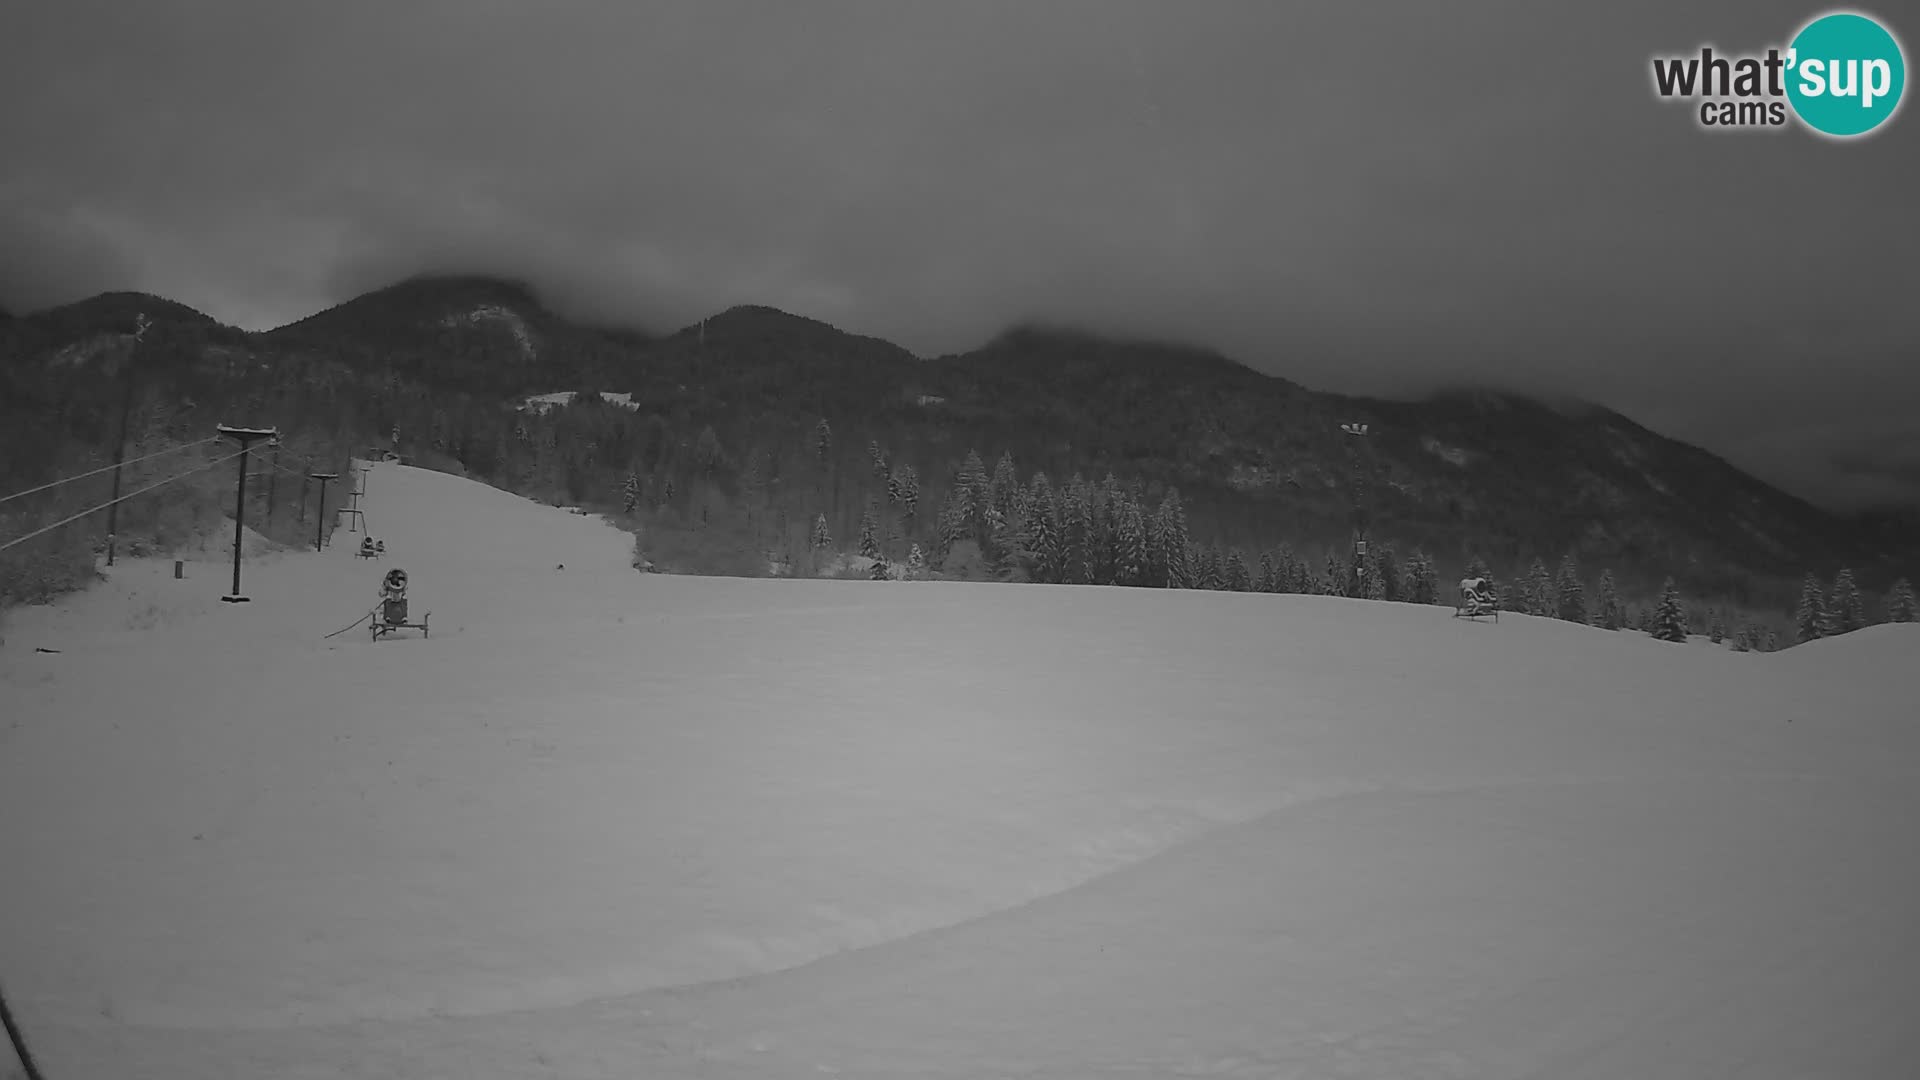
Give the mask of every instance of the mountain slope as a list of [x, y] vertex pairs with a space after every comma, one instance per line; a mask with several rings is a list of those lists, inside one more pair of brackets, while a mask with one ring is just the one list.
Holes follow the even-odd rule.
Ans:
[[294, 355], [326, 354], [361, 369], [391, 372], [438, 386], [473, 393], [504, 395], [537, 391], [556, 381], [569, 384], [610, 378], [646, 345], [644, 336], [632, 331], [616, 335], [576, 325], [548, 311], [526, 285], [480, 277], [428, 277], [411, 279], [364, 295], [260, 336], [264, 345]]
[[[1317, 393], [1202, 351], [1101, 341], [1085, 335], [1021, 331], [977, 351], [931, 364], [930, 378], [948, 400], [938, 409], [989, 446], [1010, 445], [1055, 471], [1068, 467], [1157, 476], [1246, 533], [1302, 531], [1331, 538], [1347, 528], [1355, 456], [1368, 481], [1365, 496], [1382, 537], [1415, 538], [1446, 557], [1476, 553], [1495, 561], [1554, 560], [1571, 548], [1591, 559], [1640, 568], [1650, 577], [1669, 572], [1791, 575], [1829, 559], [1878, 566], [1915, 559], [1916, 533], [1864, 534], [1844, 520], [1779, 491], [1695, 447], [1656, 434], [1605, 408], [1548, 405], [1514, 395], [1477, 391], [1447, 393], [1408, 403]], [[1341, 431], [1347, 421], [1370, 425], [1364, 442]]]
[[[853, 538], [869, 499], [890, 513], [885, 472], [909, 464], [920, 474], [920, 516], [900, 525], [898, 559], [909, 542], [938, 547], [939, 511], [964, 456], [1012, 454], [1023, 486], [1038, 469], [1060, 484], [1078, 473], [1094, 485], [1111, 472], [1151, 507], [1177, 488], [1198, 541], [1257, 551], [1286, 541], [1310, 561], [1349, 542], [1356, 471], [1376, 539], [1429, 551], [1449, 573], [1477, 555], [1508, 577], [1537, 557], [1553, 563], [1569, 550], [1641, 591], [1674, 574], [1692, 591], [1767, 606], [1790, 606], [1799, 575], [1851, 566], [1872, 589], [1920, 564], [1920, 529], [1890, 516], [1865, 529], [1761, 483], [1720, 460], [1602, 408], [1465, 389], [1405, 403], [1320, 393], [1209, 352], [1172, 344], [1121, 342], [1060, 328], [1019, 327], [968, 353], [922, 361], [893, 344], [765, 307], [739, 306], [664, 336], [579, 325], [551, 312], [524, 285], [480, 277], [424, 277], [372, 292], [267, 334], [246, 335], [159, 300], [118, 294], [13, 321], [7, 363], [46, 363], [89, 333], [129, 331], [135, 307], [161, 312], [141, 362], [192, 375], [194, 400], [228, 400], [290, 430], [324, 425], [333, 451], [401, 438], [401, 451], [542, 498], [621, 507], [631, 478], [645, 491], [646, 513], [670, 513], [663, 527], [706, 531], [719, 514], [745, 551], [805, 547], [804, 524], [823, 515], [833, 536]], [[583, 402], [538, 417], [516, 409], [528, 396], [580, 390], [630, 394], [632, 410]], [[218, 390], [208, 379], [248, 370], [271, 387]], [[814, 437], [823, 418], [833, 434], [824, 459]], [[1347, 421], [1371, 426], [1364, 442], [1340, 431]], [[87, 428], [93, 445], [106, 437], [97, 422]], [[710, 532], [689, 550], [715, 546]]]

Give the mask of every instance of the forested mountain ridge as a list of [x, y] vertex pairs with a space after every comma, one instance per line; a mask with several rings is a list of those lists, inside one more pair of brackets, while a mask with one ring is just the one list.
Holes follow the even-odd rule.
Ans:
[[[110, 458], [130, 369], [139, 430], [150, 439], [202, 437], [215, 421], [279, 426], [304, 459], [335, 461], [398, 441], [398, 453], [536, 497], [606, 509], [634, 525], [659, 564], [747, 574], [807, 551], [819, 533], [849, 549], [870, 515], [887, 558], [900, 559], [917, 543], [935, 564], [956, 539], [976, 539], [997, 573], [1016, 573], [1032, 538], [1010, 523], [990, 524], [984, 474], [1009, 456], [997, 487], [1031, 494], [1036, 472], [1118, 522], [1123, 501], [1154, 514], [1175, 491], [1189, 538], [1200, 548], [1241, 549], [1247, 562], [1285, 542], [1304, 564], [1346, 550], [1356, 476], [1379, 543], [1429, 553], [1446, 573], [1479, 556], [1503, 575], [1571, 552], [1640, 591], [1673, 574], [1694, 593], [1776, 604], [1805, 572], [1852, 566], [1866, 584], [1913, 570], [1917, 531], [1897, 523], [1865, 528], [1763, 484], [1704, 451], [1656, 434], [1609, 410], [1467, 389], [1402, 403], [1320, 393], [1198, 348], [1117, 341], [1054, 327], [1018, 327], [965, 354], [922, 360], [893, 344], [765, 307], [736, 307], [664, 336], [585, 325], [553, 313], [525, 286], [489, 278], [443, 277], [402, 281], [268, 333], [243, 333], [164, 299], [119, 293], [0, 322], [7, 427], [4, 487], [19, 488]], [[560, 409], [525, 409], [527, 397], [576, 389], [631, 395], [632, 409], [581, 397]], [[913, 506], [899, 502], [902, 469], [913, 476]], [[1364, 440], [1341, 431], [1351, 421], [1369, 425]], [[150, 328], [132, 340], [139, 314]]]

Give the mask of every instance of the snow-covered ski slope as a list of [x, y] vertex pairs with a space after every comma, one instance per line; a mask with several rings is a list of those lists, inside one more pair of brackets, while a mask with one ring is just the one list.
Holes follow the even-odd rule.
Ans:
[[[120, 1077], [1513, 1077], [1899, 1077], [1920, 1060], [1920, 861], [1920, 713], [1910, 689], [1920, 627], [1882, 627], [1768, 657], [1689, 647], [1519, 616], [1474, 625], [1438, 609], [1304, 597], [1031, 586], [675, 578], [632, 571], [630, 538], [602, 523], [434, 472], [380, 464], [362, 503], [385, 560], [355, 560], [351, 533], [329, 550], [249, 561], [236, 606], [222, 565], [123, 564], [110, 583], [63, 606], [14, 613], [0, 655], [0, 977], [51, 1080]], [[435, 631], [370, 642], [364, 627], [324, 640], [372, 608], [381, 574], [399, 565]]]

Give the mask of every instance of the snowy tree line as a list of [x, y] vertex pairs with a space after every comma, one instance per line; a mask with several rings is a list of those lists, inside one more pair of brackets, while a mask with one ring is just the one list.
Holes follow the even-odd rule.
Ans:
[[[919, 474], [908, 463], [892, 464], [878, 444], [869, 447], [876, 492], [868, 498], [859, 522], [859, 553], [874, 562], [890, 563], [922, 551], [927, 571], [951, 576], [1042, 583], [1351, 595], [1434, 604], [1441, 597], [1434, 560], [1418, 550], [1401, 559], [1391, 544], [1375, 544], [1357, 569], [1346, 554], [1330, 549], [1317, 559], [1284, 543], [1257, 552], [1193, 537], [1178, 487], [1168, 486], [1157, 499], [1150, 498], [1141, 479], [1124, 482], [1110, 472], [1097, 483], [1078, 473], [1058, 482], [1039, 469], [1022, 479], [1010, 454], [1003, 454], [990, 471], [977, 451], [969, 451], [952, 472], [944, 496], [930, 514], [922, 499]], [[831, 546], [831, 530], [822, 514], [814, 522], [810, 546], [817, 549]]]
[[[1450, 604], [1455, 600], [1453, 583], [1442, 584], [1434, 556], [1417, 548], [1402, 554], [1392, 541], [1372, 540], [1356, 566], [1351, 549], [1327, 546], [1314, 553], [1287, 542], [1251, 548], [1193, 535], [1179, 488], [1167, 484], [1154, 496], [1138, 476], [1124, 481], [1111, 471], [1096, 481], [1078, 471], [1060, 480], [1039, 469], [1022, 474], [1010, 452], [1001, 454], [990, 469], [977, 450], [969, 450], [945, 472], [942, 494], [930, 505], [921, 472], [869, 439], [861, 472], [851, 485], [859, 502], [853, 546], [874, 578], [940, 577], [996, 581], [1328, 595], [1429, 604]], [[1691, 608], [1671, 579], [1648, 604], [1627, 601], [1609, 569], [1590, 582], [1571, 552], [1553, 570], [1540, 558], [1509, 580], [1498, 580], [1482, 558], [1472, 559], [1465, 573], [1495, 581], [1502, 609], [1680, 641], [1697, 632], [1742, 651], [1780, 648], [1779, 632], [1722, 604]], [[820, 473], [811, 491], [832, 506], [843, 502], [832, 428], [823, 418], [812, 428], [807, 445]], [[817, 566], [836, 550], [836, 531], [827, 512], [814, 512], [807, 520], [804, 548]], [[1904, 581], [1895, 586], [1885, 604], [1889, 621], [1912, 621], [1911, 590]], [[751, 506], [762, 493], [750, 455], [741, 487]], [[1865, 624], [1864, 612], [1833, 619], [1828, 634]], [[1834, 595], [1850, 596], [1852, 576], [1842, 571]], [[642, 485], [636, 476], [628, 481], [628, 504]], [[1833, 606], [1855, 612], [1859, 603], [1842, 599]], [[700, 459], [725, 457], [717, 447]]]
[[[1623, 603], [1609, 571], [1602, 571], [1590, 600], [1575, 557], [1569, 553], [1554, 573], [1549, 571], [1544, 561], [1536, 558], [1519, 581], [1500, 585], [1503, 609], [1617, 630], [1630, 629], [1645, 632], [1664, 641], [1685, 642], [1697, 624], [1713, 644], [1729, 644], [1737, 651], [1771, 651], [1780, 647], [1778, 632], [1724, 606], [1707, 605], [1697, 617], [1691, 612], [1672, 578], [1668, 579], [1651, 608]], [[1864, 597], [1850, 570], [1841, 569], [1829, 589], [1815, 574], [1806, 577], [1795, 622], [1794, 644], [1855, 631], [1871, 624]], [[1902, 577], [1890, 587], [1883, 605], [1887, 623], [1913, 623], [1917, 620], [1915, 595], [1910, 582]], [[1475, 560], [1467, 573], [1491, 578], [1483, 561]]]
[[[687, 530], [679, 565], [707, 565], [725, 544], [747, 549], [732, 565], [807, 572], [836, 565], [842, 536], [848, 551], [885, 565], [889, 578], [925, 574], [985, 580], [1324, 594], [1436, 603], [1454, 601], [1453, 582], [1441, 583], [1435, 555], [1375, 538], [1357, 567], [1348, 543], [1222, 543], [1214, 519], [1190, 523], [1186, 498], [1175, 484], [1104, 474], [1021, 471], [1008, 452], [989, 465], [976, 449], [929, 471], [864, 434], [850, 445], [818, 414], [795, 426], [760, 428], [744, 450], [731, 450], [714, 428], [690, 415], [636, 415], [583, 393], [570, 406], [512, 417], [494, 478], [513, 490], [590, 503], [604, 469], [621, 462], [605, 498], [645, 523], [653, 543], [674, 529]], [[1609, 573], [1588, 581], [1570, 556], [1555, 570], [1538, 558], [1499, 585], [1502, 609], [1651, 632], [1662, 596], [1629, 603]], [[1682, 606], [1691, 630], [1757, 650], [1795, 639], [1788, 609], [1776, 613], [1777, 629], [1718, 605]], [[460, 441], [445, 435], [462, 427], [428, 413], [424, 430], [430, 449], [460, 450]], [[1468, 573], [1494, 578], [1481, 563]]]

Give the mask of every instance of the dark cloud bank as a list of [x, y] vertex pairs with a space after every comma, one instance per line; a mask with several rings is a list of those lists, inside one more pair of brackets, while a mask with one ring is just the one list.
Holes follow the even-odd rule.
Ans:
[[477, 271], [524, 277], [570, 314], [670, 329], [737, 302], [767, 303], [933, 354], [963, 350], [1026, 318], [1194, 342], [1317, 388], [1401, 396], [1464, 380], [1602, 401], [1827, 505], [1920, 501], [1920, 288], [1909, 245], [1920, 235], [1920, 119], [1910, 110], [1865, 143], [1827, 143], [1795, 130], [1714, 136], [1650, 94], [1651, 54], [1780, 44], [1815, 8], [1762, 0], [1568, 5], [1513, 2], [1307, 5], [1260, 0], [1198, 4], [1120, 0], [615, 4], [186, 2], [135, 4], [64, 0], [13, 14], [0, 49], [0, 305], [16, 311], [120, 287], [157, 292], [249, 329], [271, 327], [417, 271]]

